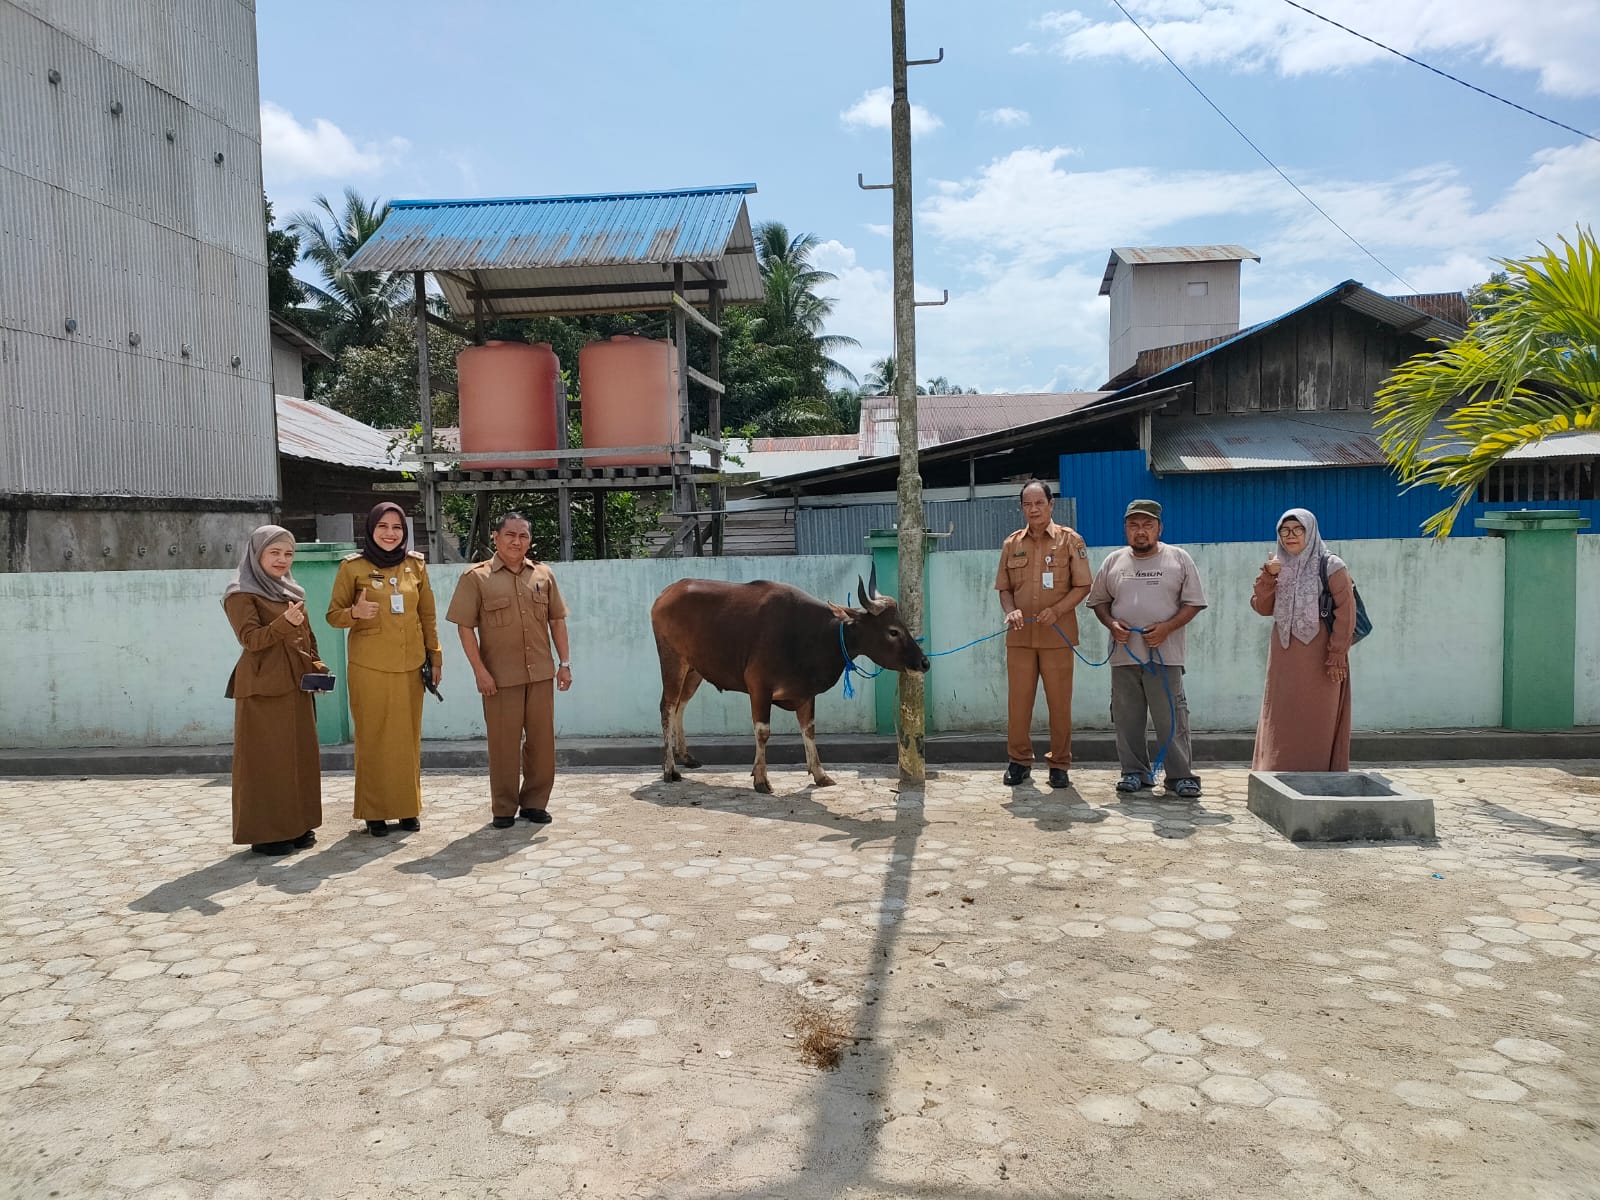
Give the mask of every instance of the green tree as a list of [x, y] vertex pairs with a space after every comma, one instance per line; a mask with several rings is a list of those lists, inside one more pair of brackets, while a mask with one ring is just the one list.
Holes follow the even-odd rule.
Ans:
[[325, 195], [314, 196], [314, 210], [295, 213], [287, 229], [301, 240], [303, 259], [317, 267], [322, 277], [322, 286], [305, 285], [321, 317], [320, 327], [316, 330], [329, 350], [337, 355], [345, 346], [373, 346], [383, 339], [391, 314], [411, 297], [411, 281], [402, 273], [348, 271], [348, 262], [381, 224], [389, 209], [385, 202], [364, 199], [352, 188], [345, 188], [342, 207], [337, 211]]
[[1406, 485], [1431, 485], [1456, 492], [1452, 503], [1426, 521], [1424, 528], [1439, 537], [1448, 536], [1459, 513], [1491, 470], [1513, 451], [1565, 432], [1600, 429], [1600, 249], [1591, 228], [1578, 228], [1574, 242], [1562, 237], [1559, 251], [1541, 244], [1541, 253], [1519, 260], [1499, 260], [1506, 280], [1483, 285], [1484, 301], [1461, 340], [1401, 363], [1377, 393], [1379, 440]]
[[963, 388], [950, 382], [947, 377], [941, 375], [927, 379], [924, 388], [918, 390], [924, 394], [933, 395], [949, 395], [978, 394], [977, 388]]
[[270, 199], [263, 195], [266, 235], [269, 312], [295, 324], [295, 311], [307, 296], [304, 287], [292, 274], [292, 270], [300, 258], [300, 240], [291, 232], [274, 228], [274, 214]]
[[[381, 326], [376, 343], [347, 345], [339, 352], [319, 395], [330, 407], [374, 427], [408, 429], [419, 423], [417, 388], [417, 357], [414, 322], [399, 314]], [[435, 327], [429, 331], [430, 382], [433, 387], [433, 420], [438, 427], [458, 424], [456, 356], [469, 343], [449, 332]]]
[[[898, 370], [895, 356], [890, 354], [873, 362], [862, 384], [863, 393], [870, 396], [887, 396], [896, 394]], [[920, 385], [916, 387], [916, 395], [929, 395], [929, 388]]]

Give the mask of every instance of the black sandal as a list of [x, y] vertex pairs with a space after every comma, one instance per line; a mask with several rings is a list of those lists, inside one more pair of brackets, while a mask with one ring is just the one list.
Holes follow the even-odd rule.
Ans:
[[398, 820], [398, 828], [403, 831], [412, 832], [421, 831], [420, 818], [412, 817]]
[[369, 834], [375, 837], [386, 837], [389, 831], [386, 821], [378, 821], [368, 820], [366, 824]]

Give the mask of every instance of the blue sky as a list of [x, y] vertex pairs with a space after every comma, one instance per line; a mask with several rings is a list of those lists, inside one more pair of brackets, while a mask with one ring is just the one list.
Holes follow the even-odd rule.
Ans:
[[[1462, 289], [1484, 278], [1496, 256], [1521, 256], [1598, 215], [1600, 146], [1469, 92], [1339, 32], [1277, 0], [1124, 0], [1129, 9], [1212, 97], [1317, 202], [1406, 282], [1390, 277], [1275, 176], [1106, 1], [1059, 5], [1010, 0], [908, 0], [910, 54], [946, 62], [912, 70], [918, 288], [929, 299], [949, 288], [949, 306], [920, 310], [918, 372], [989, 392], [1095, 388], [1105, 377], [1107, 301], [1095, 294], [1110, 246], [1238, 242], [1263, 256], [1243, 266], [1243, 322], [1274, 315], [1349, 277], [1390, 293]], [[756, 182], [750, 214], [823, 239], [818, 263], [838, 273], [833, 331], [861, 340], [843, 359], [859, 371], [891, 348], [889, 193], [857, 190], [856, 173], [888, 181], [888, 0], [679, 0], [675, 3], [257, 2], [265, 183], [280, 217], [346, 185], [381, 198], [530, 195]], [[1593, 1], [1321, 0], [1307, 6], [1497, 93], [1593, 134], [1600, 130], [1600, 6]]]

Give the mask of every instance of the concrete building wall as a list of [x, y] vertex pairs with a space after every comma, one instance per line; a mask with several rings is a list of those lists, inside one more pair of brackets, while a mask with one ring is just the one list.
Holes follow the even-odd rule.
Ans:
[[31, 497], [85, 497], [115, 511], [120, 497], [164, 501], [171, 512], [257, 505], [269, 509], [279, 496], [268, 327], [254, 14], [250, 0], [136, 0], [107, 4], [0, 0], [0, 295], [0, 391], [4, 423], [0, 446], [0, 494], [14, 511]]
[[[232, 707], [222, 692], [239, 651], [218, 603], [230, 571], [0, 575], [0, 680], [0, 747], [31, 747], [219, 744], [231, 739]], [[1356, 726], [1388, 729], [1495, 726], [1500, 720], [1503, 544], [1496, 538], [1433, 543], [1411, 540], [1348, 543], [1340, 548], [1352, 562], [1377, 630], [1352, 653]], [[654, 736], [659, 732], [659, 673], [647, 610], [661, 587], [685, 575], [731, 579], [775, 578], [842, 602], [867, 564], [864, 554], [832, 557], [578, 562], [555, 568], [570, 606], [575, 688], [557, 699], [557, 729], [565, 735]], [[1195, 728], [1245, 730], [1256, 724], [1271, 624], [1248, 610], [1247, 597], [1263, 551], [1253, 544], [1192, 546], [1212, 606], [1191, 625], [1188, 689]], [[999, 628], [994, 551], [937, 553], [930, 560], [930, 649], [950, 649]], [[935, 731], [1004, 727], [1004, 640], [997, 638], [935, 662], [929, 680]], [[430, 738], [481, 737], [481, 708], [452, 626], [443, 627], [446, 702], [426, 701], [423, 733]], [[749, 732], [747, 697], [703, 686], [686, 713], [689, 734]], [[823, 734], [873, 729], [872, 683], [861, 683], [855, 700], [845, 700], [839, 687], [818, 699], [818, 725]], [[1078, 666], [1074, 720], [1081, 729], [1109, 727], [1107, 670]], [[1599, 645], [1591, 622], [1580, 622], [1579, 720], [1600, 721]], [[1600, 587], [1600, 539], [1585, 539], [1579, 585]], [[1103, 658], [1107, 637], [1090, 613], [1081, 613], [1086, 654]], [[437, 565], [430, 569], [442, 610], [463, 568]], [[795, 732], [793, 716], [778, 713], [777, 732]], [[1090, 554], [1096, 566], [1108, 550], [1095, 547]]]

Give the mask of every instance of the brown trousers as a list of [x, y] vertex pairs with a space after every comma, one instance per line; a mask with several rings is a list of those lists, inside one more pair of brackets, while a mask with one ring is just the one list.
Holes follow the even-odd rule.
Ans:
[[516, 816], [519, 808], [547, 809], [555, 777], [555, 741], [553, 723], [553, 679], [524, 685], [500, 686], [494, 695], [482, 697], [487, 734], [492, 811], [494, 816]]
[[1008, 757], [1011, 762], [1027, 765], [1035, 761], [1031, 735], [1031, 724], [1039, 680], [1043, 680], [1049, 718], [1050, 746], [1046, 759], [1050, 767], [1070, 768], [1072, 723], [1071, 714], [1074, 654], [1068, 646], [1057, 649], [1038, 649], [1027, 647], [1006, 647], [1008, 686]]

